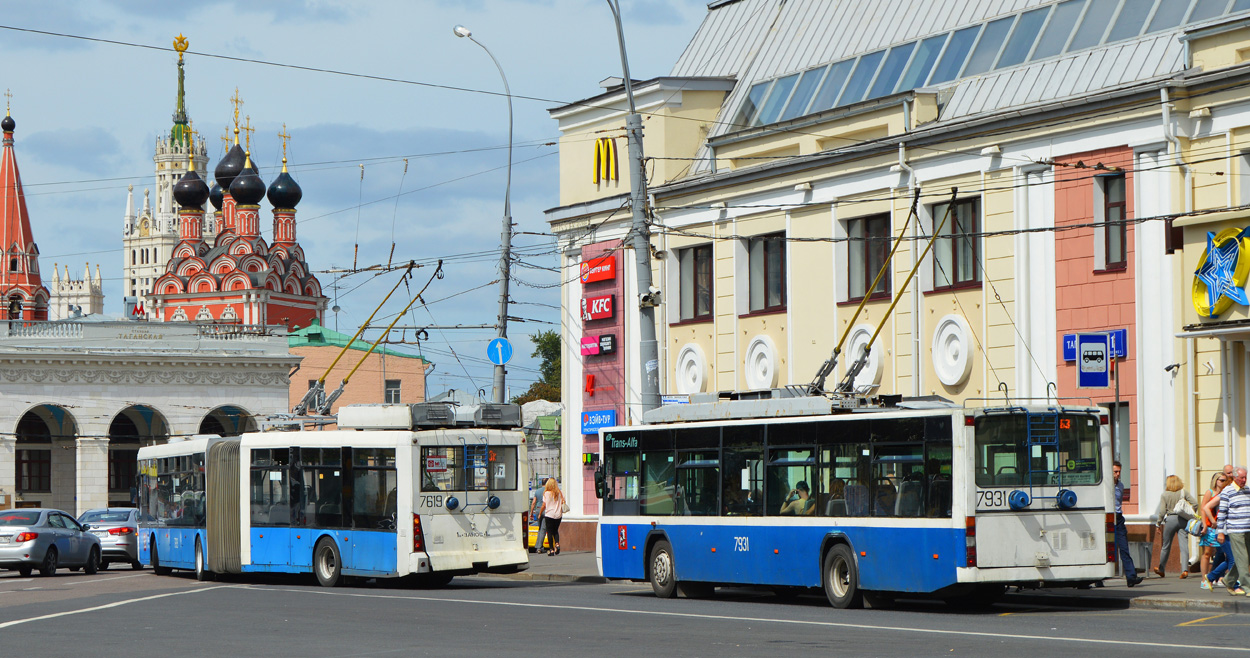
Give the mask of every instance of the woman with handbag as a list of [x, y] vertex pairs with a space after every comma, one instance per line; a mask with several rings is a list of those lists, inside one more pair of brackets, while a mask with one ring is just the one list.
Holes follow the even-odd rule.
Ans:
[[1200, 542], [1203, 552], [1201, 560], [1203, 577], [1200, 587], [1205, 590], [1211, 590], [1215, 581], [1222, 577], [1229, 567], [1224, 562], [1215, 563], [1215, 556], [1225, 557], [1224, 548], [1219, 541], [1216, 529], [1219, 498], [1219, 494], [1232, 479], [1221, 472], [1213, 475], [1211, 486], [1203, 495], [1200, 512], [1205, 530]]
[[570, 509], [563, 495], [554, 478], [549, 478], [546, 482], [543, 495], [543, 501], [541, 515], [546, 526], [546, 531], [551, 543], [552, 549], [548, 551], [548, 556], [554, 556], [560, 553], [560, 541], [559, 528], [563, 513]]
[[1186, 529], [1186, 524], [1197, 516], [1195, 509], [1197, 500], [1184, 489], [1183, 481], [1177, 475], [1168, 475], [1165, 482], [1165, 490], [1161, 496], [1158, 506], [1151, 519], [1163, 528], [1162, 545], [1158, 565], [1153, 570], [1159, 577], [1164, 577], [1164, 568], [1169, 558], [1173, 541], [1179, 533], [1182, 571], [1180, 575], [1181, 580], [1188, 577], [1189, 555], [1189, 535]]

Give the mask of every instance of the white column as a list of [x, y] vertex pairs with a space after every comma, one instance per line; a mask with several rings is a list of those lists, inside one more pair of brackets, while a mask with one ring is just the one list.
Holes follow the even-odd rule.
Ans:
[[75, 516], [89, 509], [108, 506], [108, 464], [107, 459], [109, 442], [108, 438], [77, 438], [76, 443], [76, 510], [72, 512]]
[[16, 437], [0, 437], [0, 509], [11, 508], [14, 504], [14, 496], [16, 492]]

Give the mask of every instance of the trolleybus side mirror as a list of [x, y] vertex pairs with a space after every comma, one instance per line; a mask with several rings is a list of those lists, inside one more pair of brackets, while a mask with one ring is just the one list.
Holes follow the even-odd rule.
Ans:
[[599, 466], [594, 472], [595, 490], [597, 498], [602, 499], [605, 497], [606, 490], [605, 481], [605, 475], [603, 466]]

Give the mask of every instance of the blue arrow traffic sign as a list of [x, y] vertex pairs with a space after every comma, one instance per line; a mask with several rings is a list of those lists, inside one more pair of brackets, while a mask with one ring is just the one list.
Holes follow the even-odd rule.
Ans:
[[513, 348], [510, 342], [505, 338], [500, 337], [490, 341], [487, 348], [487, 354], [489, 359], [493, 364], [501, 366], [510, 361], [513, 353]]

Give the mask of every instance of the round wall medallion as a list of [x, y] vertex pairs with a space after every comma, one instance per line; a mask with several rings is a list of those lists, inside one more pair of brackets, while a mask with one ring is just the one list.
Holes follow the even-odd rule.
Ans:
[[[864, 366], [854, 380], [854, 389], [858, 390], [861, 386], [880, 385], [882, 370], [881, 342], [879, 338], [872, 348]], [[846, 351], [840, 358], [844, 365], [843, 372], [861, 356], [864, 347], [873, 333], [873, 328], [862, 324], [856, 326], [852, 331], [847, 342], [848, 346]]]
[[778, 369], [778, 358], [776, 348], [770, 337], [763, 335], [758, 335], [751, 340], [746, 351], [746, 355], [744, 367], [745, 380], [748, 388], [753, 390], [771, 388], [776, 385]]
[[955, 315], [947, 315], [940, 319], [935, 328], [932, 349], [933, 367], [940, 381], [947, 386], [957, 386], [966, 382], [971, 371], [972, 359], [971, 329], [963, 317]]
[[703, 392], [706, 379], [707, 361], [700, 346], [693, 343], [688, 343], [679, 350], [676, 368], [676, 388], [679, 394], [690, 394]]

